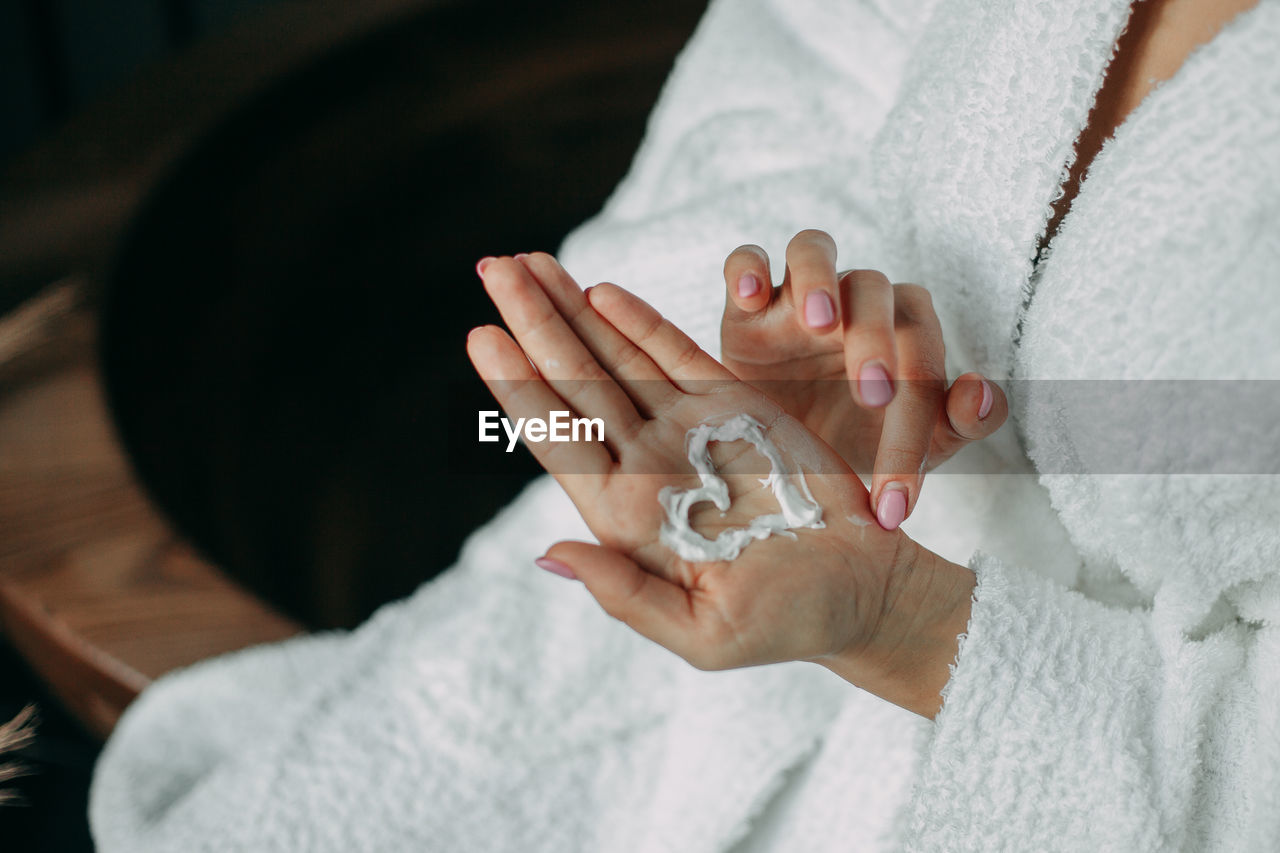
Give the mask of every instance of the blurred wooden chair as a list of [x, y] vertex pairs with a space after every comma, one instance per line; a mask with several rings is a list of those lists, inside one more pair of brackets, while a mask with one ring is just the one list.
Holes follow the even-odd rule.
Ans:
[[283, 639], [303, 628], [239, 586], [185, 542], [151, 502], [135, 475], [108, 413], [98, 349], [97, 293], [122, 233], [151, 186], [191, 145], [245, 99], [350, 39], [386, 27], [432, 4], [432, 0], [372, 0], [366, 3], [285, 1], [222, 35], [203, 42], [107, 99], [91, 106], [5, 171], [0, 191], [0, 297], [30, 297], [0, 320], [0, 630], [64, 704], [91, 732], [105, 739], [128, 703], [153, 679], [175, 668], [253, 644]]
[[145, 497], [115, 436], [95, 366], [94, 323], [85, 301], [83, 282], [65, 280], [0, 321], [0, 623], [9, 640], [67, 706], [94, 733], [106, 737], [124, 708], [150, 680], [176, 667], [251, 644], [284, 639], [302, 628], [232, 583], [180, 539]]

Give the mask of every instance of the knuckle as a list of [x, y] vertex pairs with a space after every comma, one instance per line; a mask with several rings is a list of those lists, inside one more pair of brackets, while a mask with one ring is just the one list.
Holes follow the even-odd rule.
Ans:
[[901, 364], [905, 374], [914, 377], [943, 381], [946, 375], [945, 362], [945, 345], [940, 327], [933, 323], [922, 324], [904, 323], [899, 319], [894, 328], [894, 333], [903, 355]]
[[688, 367], [696, 361], [701, 351], [694, 342], [686, 340], [681, 345], [672, 362], [673, 370], [678, 372], [680, 370]]
[[615, 348], [612, 362], [612, 366], [614, 373], [620, 375], [639, 360], [642, 353], [638, 348], [628, 343], [622, 343]]
[[643, 329], [636, 337], [635, 342], [640, 348], [643, 348], [652, 341], [662, 327], [665, 320], [661, 315], [655, 313], [649, 317]]
[[582, 303], [568, 313], [563, 315], [566, 321], [575, 332], [579, 334], [583, 324], [595, 315], [595, 311], [587, 300], [583, 299]]
[[601, 601], [602, 606], [610, 616], [629, 625], [635, 611], [642, 605], [643, 595], [646, 579], [642, 576], [637, 578], [627, 588], [610, 597], [607, 602]]
[[902, 378], [917, 386], [916, 390], [930, 397], [940, 396], [944, 390], [946, 378], [941, 359], [931, 357], [933, 353], [929, 353], [923, 358], [911, 359], [901, 363], [899, 372]]
[[532, 383], [520, 381], [513, 382], [508, 379], [507, 383], [510, 387], [508, 391], [508, 395], [504, 402], [509, 409], [532, 409], [536, 404], [536, 399], [531, 403], [530, 398], [534, 396], [532, 390]]
[[880, 457], [877, 461], [874, 473], [878, 476], [889, 477], [897, 479], [913, 477], [921, 473], [927, 462], [927, 455], [917, 449], [894, 444], [881, 449]]
[[937, 330], [940, 334], [940, 326], [930, 293], [925, 289], [916, 285], [894, 285], [894, 298], [895, 320], [899, 325], [912, 325], [932, 331]]
[[592, 383], [609, 377], [597, 361], [589, 353], [585, 353], [571, 363], [571, 376], [578, 377], [583, 383]]
[[[883, 327], [864, 323], [852, 323], [846, 345], [846, 364], [853, 369], [861, 368], [862, 362], [873, 359], [883, 362], [887, 367], [891, 367], [890, 356], [895, 352], [895, 343], [892, 335], [886, 332]], [[894, 373], [901, 373], [899, 369]]]
[[895, 298], [910, 304], [932, 307], [933, 302], [931, 292], [926, 288], [920, 285], [912, 283], [901, 283], [893, 285], [895, 292]]
[[848, 271], [847, 275], [852, 285], [858, 288], [881, 288], [887, 291], [891, 286], [888, 279], [882, 272], [872, 269], [857, 269]]

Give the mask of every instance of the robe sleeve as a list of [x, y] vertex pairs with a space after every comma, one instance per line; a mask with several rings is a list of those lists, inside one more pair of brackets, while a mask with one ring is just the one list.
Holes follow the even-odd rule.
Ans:
[[[1216, 604], [1202, 619], [1195, 601], [1214, 603], [1214, 584], [1202, 583], [1198, 592], [1177, 573], [1156, 593], [1151, 607], [1122, 608], [1107, 605], [1020, 567], [978, 552], [969, 563], [977, 576], [972, 613], [923, 762], [906, 822], [909, 850], [1274, 850], [1280, 835], [1280, 585], [1274, 572], [1259, 571], [1222, 589]], [[1222, 538], [1221, 560], [1198, 577], [1205, 582], [1231, 574], [1230, 538]]]

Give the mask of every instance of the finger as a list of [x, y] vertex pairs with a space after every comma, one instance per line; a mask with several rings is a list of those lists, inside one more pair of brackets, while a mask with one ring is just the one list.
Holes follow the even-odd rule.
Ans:
[[1002, 426], [1008, 415], [1008, 401], [1003, 389], [997, 384], [987, 380], [979, 373], [967, 373], [958, 378], [947, 391], [943, 415], [937, 423], [929, 455], [931, 465], [936, 465], [949, 458], [969, 443], [988, 437]]
[[[545, 556], [580, 579], [606, 612], [649, 639], [687, 659], [698, 633], [696, 616], [686, 589], [643, 569], [627, 556], [601, 546], [579, 542], [560, 542], [549, 549]], [[543, 567], [563, 575], [559, 569], [539, 563]]]
[[725, 320], [741, 320], [769, 306], [773, 295], [772, 280], [768, 255], [760, 246], [745, 245], [737, 248], [725, 259], [724, 272], [728, 293], [725, 311]]
[[841, 313], [838, 298], [836, 268], [836, 246], [831, 237], [823, 231], [805, 230], [793, 237], [786, 250], [786, 269], [784, 289], [788, 289], [798, 318], [807, 329], [819, 333], [833, 332], [839, 328]]
[[852, 384], [854, 399], [865, 408], [872, 409], [884, 407], [893, 399], [895, 391], [892, 377], [898, 373], [898, 354], [895, 324], [895, 290], [883, 273], [873, 270], [854, 270], [843, 275], [839, 283], [840, 301], [845, 315], [844, 340], [846, 374]]
[[602, 418], [607, 425], [606, 436], [615, 449], [640, 427], [641, 417], [630, 398], [599, 363], [524, 266], [512, 258], [498, 258], [486, 266], [482, 274], [484, 286], [519, 345], [558, 396], [579, 413], [589, 418]]
[[731, 372], [703, 350], [691, 339], [640, 298], [615, 285], [601, 284], [591, 289], [588, 295], [591, 305], [621, 333], [651, 357], [663, 373], [687, 393], [703, 393], [735, 378]]
[[[788, 363], [791, 359], [815, 356], [815, 341], [811, 332], [796, 319], [789, 286], [773, 289], [769, 258], [762, 248], [752, 245], [746, 245], [734, 250], [726, 260], [724, 271], [727, 293], [720, 328], [721, 356], [725, 365], [756, 383], [789, 379], [792, 365]], [[831, 351], [820, 354], [829, 358], [833, 352], [838, 364], [840, 343], [834, 336], [826, 343]], [[757, 286], [758, 281], [760, 287], [748, 296], [743, 296]], [[751, 282], [744, 290], [743, 280]]]
[[934, 431], [944, 404], [946, 385], [942, 334], [927, 290], [914, 285], [894, 286], [900, 381], [893, 401], [886, 408], [875, 462], [871, 496], [877, 519], [885, 529], [894, 530], [913, 510], [920, 492]]
[[[494, 325], [473, 329], [467, 339], [467, 353], [477, 371], [509, 419], [547, 418], [550, 412], [564, 410], [567, 406], [538, 375], [521, 349], [504, 331]], [[603, 443], [589, 440], [562, 442], [543, 441], [526, 443], [540, 465], [555, 477], [580, 509], [594, 504], [604, 483], [603, 476], [577, 476], [582, 474], [605, 475], [612, 469], [613, 460]], [[499, 441], [507, 441], [507, 436], [499, 436]]]
[[584, 292], [558, 261], [551, 255], [539, 252], [521, 256], [521, 261], [574, 332], [605, 369], [623, 388], [642, 413], [649, 414], [670, 403], [672, 396], [678, 392], [650, 357], [637, 347], [591, 307]]

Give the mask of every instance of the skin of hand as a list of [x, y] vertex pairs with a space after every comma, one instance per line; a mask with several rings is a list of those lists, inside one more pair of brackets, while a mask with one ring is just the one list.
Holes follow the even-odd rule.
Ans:
[[[547, 570], [582, 581], [606, 612], [701, 669], [715, 670], [794, 660], [818, 662], [857, 685], [923, 715], [933, 717], [967, 623], [973, 574], [921, 548], [903, 533], [872, 525], [866, 488], [829, 447], [757, 389], [741, 381], [642, 300], [614, 285], [601, 284], [584, 293], [551, 255], [535, 254], [483, 260], [477, 269], [514, 338], [495, 326], [476, 328], [467, 339], [468, 356], [509, 417], [544, 418], [557, 409], [605, 421], [604, 441], [529, 442], [530, 450], [566, 491], [601, 544], [561, 541], [538, 563]], [[714, 417], [745, 412], [763, 423], [770, 439], [810, 472], [807, 483], [823, 510], [826, 526], [750, 543], [732, 563], [685, 561], [658, 540], [664, 513], [657, 496], [663, 486], [695, 486], [684, 443], [688, 430]], [[777, 509], [776, 499], [759, 481], [768, 464], [744, 443], [715, 444], [713, 456], [734, 500], [723, 515], [709, 503], [695, 504], [691, 524], [707, 537]]]
[[773, 288], [768, 255], [759, 246], [745, 245], [730, 253], [723, 267], [728, 291], [721, 327], [722, 360], [736, 376], [755, 385], [830, 445], [860, 475], [871, 478], [870, 503], [882, 528], [895, 529], [915, 508], [926, 471], [944, 462], [967, 444], [991, 435], [1004, 423], [1009, 409], [1003, 389], [975, 372], [962, 375], [947, 389], [942, 332], [927, 289], [911, 284], [892, 285], [883, 274], [870, 269], [836, 273], [836, 244], [826, 232], [806, 229], [791, 239], [786, 251], [786, 270], [781, 287]]

